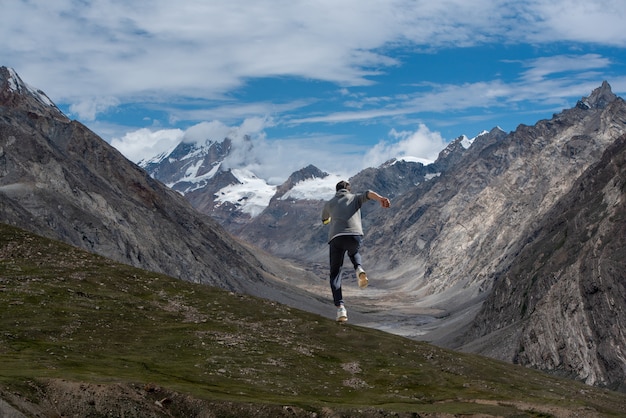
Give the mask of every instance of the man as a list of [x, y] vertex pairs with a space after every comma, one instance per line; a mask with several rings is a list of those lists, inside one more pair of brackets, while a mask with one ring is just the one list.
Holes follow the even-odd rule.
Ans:
[[334, 303], [337, 308], [337, 314], [336, 318], [339, 323], [347, 321], [347, 313], [342, 296], [341, 281], [341, 271], [346, 251], [352, 263], [357, 275], [359, 287], [364, 289], [368, 284], [368, 278], [361, 264], [361, 256], [359, 252], [363, 235], [360, 207], [368, 200], [376, 200], [385, 208], [390, 208], [390, 200], [370, 190], [363, 193], [355, 194], [351, 193], [350, 184], [343, 180], [336, 184], [336, 195], [325, 204], [322, 213], [322, 221], [324, 225], [330, 224], [329, 238], [330, 270], [330, 285]]

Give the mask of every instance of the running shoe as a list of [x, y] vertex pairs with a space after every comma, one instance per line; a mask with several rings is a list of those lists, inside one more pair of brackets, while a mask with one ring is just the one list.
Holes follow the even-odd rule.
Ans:
[[348, 320], [346, 308], [342, 305], [337, 310], [337, 314], [336, 318], [337, 322], [344, 322]]
[[367, 287], [368, 285], [368, 279], [366, 274], [362, 267], [359, 265], [356, 270], [356, 274], [358, 279], [358, 286], [363, 289]]

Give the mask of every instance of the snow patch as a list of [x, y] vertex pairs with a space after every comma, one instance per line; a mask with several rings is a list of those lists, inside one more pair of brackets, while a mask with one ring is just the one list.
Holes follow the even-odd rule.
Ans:
[[27, 91], [34, 97], [44, 105], [49, 106], [56, 108], [56, 105], [40, 90], [33, 87], [22, 81], [18, 74], [11, 68], [7, 68], [9, 73], [9, 78], [8, 80], [9, 88], [11, 91], [19, 93], [23, 90]]
[[169, 188], [173, 188], [179, 183], [188, 183], [193, 185], [186, 188], [182, 193], [183, 195], [201, 188], [205, 186], [207, 181], [214, 177], [220, 168], [220, 164], [216, 164], [209, 172], [205, 174], [200, 176], [196, 176], [197, 172], [202, 165], [202, 161], [198, 161], [195, 165], [190, 166], [186, 171], [184, 177], [178, 179], [174, 182], [166, 184]]
[[255, 174], [248, 170], [242, 169], [232, 169], [231, 172], [241, 183], [240, 184], [230, 185], [221, 189], [215, 194], [216, 198], [215, 200], [218, 206], [225, 203], [230, 203], [236, 205], [238, 209], [254, 218], [260, 214], [269, 204], [276, 191], [277, 187], [269, 185], [262, 179], [258, 178]]
[[489, 133], [487, 130], [483, 130], [483, 131], [479, 133], [476, 137], [469, 139], [466, 135], [462, 135], [461, 145], [466, 149], [468, 149], [478, 137], [485, 135]]
[[286, 193], [280, 197], [280, 200], [328, 200], [334, 196], [335, 192], [335, 185], [343, 179], [336, 175], [330, 175], [323, 178], [314, 178], [301, 181], [297, 183]]
[[470, 147], [474, 141], [475, 138], [469, 139], [466, 135], [462, 135], [462, 138], [460, 142], [461, 146], [465, 149], [471, 148]]
[[403, 156], [401, 157], [397, 157], [396, 161], [394, 161], [394, 164], [399, 161], [410, 162], [416, 163], [420, 163], [426, 166], [427, 165], [431, 164], [435, 161], [427, 159], [418, 157], [407, 156]]

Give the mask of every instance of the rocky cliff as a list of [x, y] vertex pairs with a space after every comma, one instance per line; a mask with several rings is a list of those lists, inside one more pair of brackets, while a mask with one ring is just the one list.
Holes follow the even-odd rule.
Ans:
[[[424, 295], [440, 294], [453, 287], [465, 289], [464, 298], [474, 297], [490, 288], [497, 275], [506, 270], [525, 243], [520, 238], [525, 230], [533, 228], [571, 188], [578, 177], [591, 165], [598, 161], [608, 146], [626, 131], [626, 103], [610, 92], [610, 87], [606, 83], [585, 100], [589, 107], [566, 110], [549, 120], [540, 121], [534, 126], [519, 126], [517, 130], [504, 137], [479, 137], [452, 170], [447, 171], [429, 185], [428, 189], [419, 187], [396, 202], [396, 213], [381, 226], [381, 232], [394, 238], [392, 243], [383, 246], [382, 235], [377, 238], [374, 247], [387, 247], [376, 253], [386, 269], [398, 272], [393, 279], [405, 289], [421, 288]], [[407, 270], [407, 254], [413, 267]]]
[[[438, 309], [439, 320], [422, 328], [422, 337], [448, 346], [459, 347], [458, 334], [474, 316], [486, 298], [481, 316], [473, 322], [475, 330], [462, 340], [467, 348], [539, 368], [565, 370], [572, 375], [592, 383], [614, 384], [625, 376], [626, 364], [620, 354], [610, 355], [601, 368], [597, 364], [609, 345], [622, 343], [620, 338], [601, 342], [610, 329], [620, 329], [625, 318], [613, 300], [614, 286], [624, 279], [623, 269], [611, 265], [611, 273], [595, 264], [591, 254], [598, 254], [609, 236], [597, 235], [598, 240], [585, 243], [598, 227], [601, 233], [620, 216], [616, 208], [592, 210], [593, 216], [577, 218], [579, 233], [567, 250], [552, 254], [563, 242], [565, 232], [552, 238], [554, 242], [529, 256], [535, 270], [547, 260], [558, 260], [561, 269], [538, 276], [517, 264], [520, 256], [540, 230], [554, 229], [553, 220], [574, 215], [560, 214], [572, 204], [562, 204], [565, 195], [584, 196], [577, 182], [586, 171], [618, 150], [613, 147], [626, 131], [626, 103], [612, 93], [609, 85], [604, 83], [577, 105], [533, 126], [523, 126], [502, 138], [479, 138], [452, 170], [445, 172], [425, 189], [419, 187], [396, 202], [396, 215], [386, 219], [373, 235], [372, 253], [379, 265], [388, 271], [386, 287], [405, 312], [419, 308]], [[620, 185], [596, 190], [608, 207], [623, 200], [624, 190]], [[534, 310], [535, 302], [547, 308], [526, 321], [524, 331], [507, 314], [519, 320]], [[580, 296], [580, 287], [588, 287], [582, 293], [595, 294], [596, 301], [605, 298], [607, 305], [591, 303], [589, 298]], [[593, 280], [614, 283], [606, 287], [591, 285], [582, 272], [593, 275]], [[523, 273], [533, 286], [519, 283], [516, 276]], [[487, 340], [483, 337], [496, 330], [500, 333]], [[554, 278], [569, 274], [572, 282]], [[612, 241], [619, 255], [619, 237]], [[601, 183], [600, 179], [590, 179], [590, 183]]]
[[604, 385], [621, 390], [626, 390], [625, 360], [626, 356], [626, 246], [624, 242], [626, 235], [626, 135], [623, 135], [605, 151], [600, 161], [584, 172], [567, 194], [560, 199], [530, 234], [526, 237], [524, 246], [509, 270], [495, 281], [494, 287], [464, 340], [474, 341], [466, 348], [504, 360], [555, 372], [583, 380], [587, 383]]

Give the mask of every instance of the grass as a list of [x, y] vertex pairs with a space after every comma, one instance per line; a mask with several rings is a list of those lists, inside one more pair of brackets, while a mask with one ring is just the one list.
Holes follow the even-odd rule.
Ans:
[[406, 413], [484, 414], [498, 416], [554, 416], [548, 411], [587, 409], [608, 417], [625, 414], [626, 396], [478, 356], [458, 353], [368, 328], [345, 325], [273, 302], [140, 270], [4, 225], [0, 225], [0, 387], [6, 392], [19, 393], [37, 403], [37, 388], [50, 378], [108, 386], [114, 384], [157, 385], [198, 400], [275, 405], [295, 405], [309, 412], [327, 408], [352, 412], [365, 408]]

